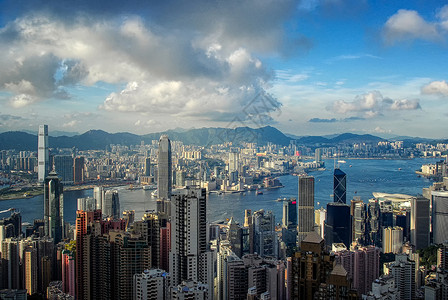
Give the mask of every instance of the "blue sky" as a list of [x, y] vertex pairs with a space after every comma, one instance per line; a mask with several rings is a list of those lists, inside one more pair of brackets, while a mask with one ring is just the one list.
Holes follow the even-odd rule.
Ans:
[[295, 1], [290, 0], [168, 1], [106, 1], [0, 1], [0, 131], [19, 130], [36, 130], [39, 124], [47, 123], [51, 130], [82, 132], [92, 129], [101, 129], [111, 132], [127, 131], [140, 134], [176, 128], [258, 126], [273, 125], [284, 132], [300, 135], [321, 135], [347, 132], [447, 138], [448, 112], [448, 5], [441, 1], [353, 1], [331, 0]]

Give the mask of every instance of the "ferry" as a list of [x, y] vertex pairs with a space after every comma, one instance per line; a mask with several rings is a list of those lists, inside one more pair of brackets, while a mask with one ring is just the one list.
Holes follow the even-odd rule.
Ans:
[[256, 195], [263, 195], [263, 192], [261, 191], [256, 190]]

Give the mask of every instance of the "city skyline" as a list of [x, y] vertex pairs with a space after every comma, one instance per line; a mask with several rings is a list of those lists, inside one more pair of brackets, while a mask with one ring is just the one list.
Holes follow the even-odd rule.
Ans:
[[[445, 139], [448, 87], [444, 64], [448, 27], [448, 6], [441, 2], [395, 1], [386, 5], [372, 1], [285, 1], [278, 2], [248, 1], [244, 3], [191, 1], [187, 4], [174, 2], [155, 4], [130, 1], [125, 7], [119, 2], [86, 1], [49, 3], [5, 1], [0, 2], [0, 48], [5, 55], [0, 61], [0, 102], [2, 106], [0, 117], [0, 131], [33, 130], [41, 123], [66, 131], [82, 132], [92, 129], [101, 129], [111, 132], [127, 131], [139, 134], [164, 131], [172, 128], [258, 126], [272, 125], [284, 132], [299, 135], [322, 135], [346, 132], [419, 136]], [[265, 111], [256, 110], [261, 105]]]

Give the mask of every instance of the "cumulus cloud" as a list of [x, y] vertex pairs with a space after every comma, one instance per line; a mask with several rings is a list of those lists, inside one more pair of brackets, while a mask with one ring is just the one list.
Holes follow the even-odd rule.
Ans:
[[[183, 3], [168, 1], [148, 4], [141, 1], [128, 1], [125, 7], [121, 1], [76, 1], [76, 5], [71, 1], [30, 1], [20, 9], [25, 11], [22, 16], [7, 23], [0, 31], [0, 50], [3, 55], [0, 59], [0, 89], [10, 94], [10, 105], [18, 108], [49, 99], [69, 99], [68, 87], [79, 84], [91, 86], [99, 82], [109, 83], [124, 88], [108, 95], [100, 108], [109, 111], [152, 113], [176, 113], [209, 115], [218, 113], [222, 117], [241, 112], [241, 108], [259, 93], [264, 93], [274, 78], [274, 73], [259, 60], [254, 53], [274, 53], [281, 54], [292, 47], [301, 47], [301, 36], [295, 41], [287, 40], [284, 30], [284, 22], [293, 15], [296, 4], [294, 0], [266, 1], [249, 0], [242, 3], [233, 0], [220, 3], [196, 0]], [[16, 7], [14, 1], [6, 1], [12, 8]]]
[[368, 93], [356, 96], [353, 101], [338, 100], [333, 103], [333, 105], [326, 108], [340, 114], [354, 113], [359, 114], [366, 118], [371, 118], [382, 114], [387, 111], [402, 110], [414, 110], [421, 109], [421, 107], [418, 100], [399, 99], [395, 100], [385, 97], [378, 91], [373, 91]]
[[350, 117], [346, 118], [340, 119], [333, 118], [329, 119], [321, 118], [313, 118], [308, 121], [308, 122], [313, 123], [326, 123], [345, 122], [349, 122], [354, 121], [365, 120], [365, 118], [359, 117]]
[[442, 96], [448, 96], [448, 83], [445, 81], [434, 81], [424, 86], [421, 91], [424, 94], [434, 94]]
[[435, 41], [440, 40], [443, 36], [443, 29], [448, 29], [448, 5], [445, 5], [437, 14], [438, 19], [431, 22], [424, 19], [417, 11], [413, 10], [400, 9], [397, 13], [391, 16], [386, 22], [382, 31], [383, 39], [386, 44], [393, 44], [401, 41], [421, 39], [422, 40]]

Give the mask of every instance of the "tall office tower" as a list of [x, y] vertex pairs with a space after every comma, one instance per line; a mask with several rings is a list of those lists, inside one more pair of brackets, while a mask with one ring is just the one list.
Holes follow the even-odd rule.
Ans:
[[133, 293], [133, 275], [141, 273], [146, 270], [151, 268], [151, 250], [145, 239], [139, 236], [135, 237], [128, 233], [121, 231], [110, 231], [109, 233], [111, 252], [111, 264], [112, 274], [111, 278], [112, 288], [111, 292], [112, 296], [112, 299], [132, 299]]
[[305, 238], [301, 243], [300, 248], [300, 252], [296, 252], [291, 259], [291, 263], [292, 267], [291, 272], [291, 280], [288, 279], [289, 288], [291, 292], [291, 299], [313, 299], [314, 295], [317, 291], [321, 283], [326, 281], [327, 274], [329, 274], [333, 268], [334, 256], [325, 251], [325, 246], [324, 241], [316, 232], [312, 231]]
[[352, 241], [356, 241], [360, 244], [365, 245], [368, 239], [366, 233], [367, 207], [361, 200], [352, 200], [352, 237]]
[[411, 222], [410, 226], [411, 242], [416, 248], [418, 250], [425, 248], [429, 246], [430, 216], [430, 200], [422, 197], [415, 197], [411, 199]]
[[277, 258], [279, 253], [278, 248], [278, 238], [277, 233], [275, 230], [275, 218], [274, 214], [270, 211], [266, 212], [262, 209], [254, 212], [253, 217], [254, 239], [254, 252], [258, 253], [262, 257], [269, 256]]
[[118, 191], [116, 190], [107, 190], [104, 195], [104, 198], [102, 204], [102, 212], [103, 216], [107, 217], [111, 217], [115, 219], [119, 219], [120, 217], [120, 208]]
[[416, 298], [415, 266], [415, 262], [409, 259], [409, 257], [405, 254], [400, 254], [395, 256], [395, 261], [391, 264], [389, 268], [390, 272], [395, 279], [396, 286], [397, 286], [400, 293], [400, 299], [405, 300], [412, 300]]
[[310, 176], [299, 176], [298, 187], [298, 209], [297, 244], [300, 245], [301, 241], [305, 238], [308, 233], [314, 230], [314, 177]]
[[150, 157], [146, 157], [145, 159], [144, 170], [144, 176], [151, 176], [151, 161]]
[[349, 251], [347, 250], [339, 251], [335, 252], [336, 261], [341, 264], [348, 273], [348, 277], [352, 282], [352, 287], [357, 290], [360, 295], [366, 294], [371, 291], [372, 283], [380, 276], [380, 249], [374, 246], [369, 246], [365, 247], [360, 247]]
[[83, 157], [77, 157], [73, 159], [73, 180], [75, 184], [79, 184], [84, 182], [85, 178], [84, 168], [85, 162], [85, 158]]
[[396, 254], [401, 253], [401, 251], [403, 243], [403, 229], [400, 227], [388, 227], [383, 229], [383, 252], [386, 253], [392, 253]]
[[170, 279], [169, 275], [165, 270], [157, 269], [152, 269], [150, 270], [144, 270], [142, 273], [134, 274], [133, 280], [134, 292], [132, 299], [139, 300], [160, 300], [169, 299], [169, 289]]
[[324, 230], [326, 215], [326, 209], [322, 207], [319, 209], [315, 210], [315, 223], [316, 225], [315, 230], [323, 239], [324, 237]]
[[24, 287], [29, 295], [32, 295], [38, 292], [37, 287], [38, 289], [38, 266], [37, 249], [29, 245], [24, 251], [23, 255], [24, 273]]
[[337, 167], [334, 171], [334, 202], [347, 204], [346, 203], [346, 175], [343, 171], [338, 168]]
[[174, 193], [171, 202], [171, 240], [170, 263], [170, 273], [172, 280], [172, 286], [176, 286], [185, 280], [191, 280], [207, 283], [207, 275], [200, 269], [207, 264], [203, 260], [206, 256], [207, 246], [206, 194], [206, 190], [198, 188], [187, 188], [178, 190]]
[[104, 197], [104, 190], [102, 186], [96, 186], [98, 187], [94, 187], [93, 194], [93, 195], [95, 199], [96, 205], [96, 209], [98, 209], [102, 210], [103, 201]]
[[432, 197], [432, 220], [433, 242], [435, 244], [440, 244], [448, 240], [448, 191], [432, 191], [431, 195]]
[[171, 143], [167, 135], [162, 135], [159, 140], [158, 159], [157, 188], [158, 186], [158, 198], [163, 199], [169, 200], [171, 198], [172, 186], [172, 164]]
[[74, 181], [74, 161], [72, 157], [68, 155], [55, 155], [53, 158], [53, 164], [55, 172], [61, 177], [61, 182], [64, 184], [72, 184]]
[[38, 181], [39, 183], [43, 183], [48, 174], [49, 170], [50, 172], [49, 156], [48, 131], [48, 125], [40, 125], [39, 127], [38, 140]]
[[55, 244], [59, 243], [64, 237], [63, 205], [63, 186], [57, 173], [52, 170], [45, 179], [44, 186], [44, 211], [45, 231], [45, 235], [46, 235], [53, 239]]
[[330, 250], [333, 243], [342, 243], [348, 248], [350, 247], [352, 234], [351, 233], [351, 223], [350, 208], [348, 205], [339, 202], [327, 203], [327, 212], [325, 224], [325, 242]]
[[292, 198], [286, 201], [283, 201], [283, 211], [282, 226], [286, 228], [292, 228], [296, 229], [298, 224], [297, 223], [298, 214], [297, 211], [297, 202], [295, 198]]
[[243, 253], [243, 231], [242, 229], [236, 221], [235, 221], [232, 216], [228, 223], [227, 239], [230, 243], [230, 246], [232, 250], [238, 257], [242, 257]]
[[368, 243], [373, 245], [380, 246], [381, 244], [381, 237], [382, 231], [381, 233], [380, 219], [381, 213], [380, 206], [378, 200], [374, 199], [370, 199], [368, 204], [367, 215], [367, 224], [366, 229], [367, 233]]
[[229, 175], [231, 172], [238, 171], [239, 163], [239, 154], [237, 151], [237, 149], [232, 149], [230, 153], [229, 151], [229, 165], [228, 169]]
[[316, 148], [315, 151], [315, 161], [316, 163], [320, 163], [322, 160], [321, 154], [321, 150], [320, 148]]

